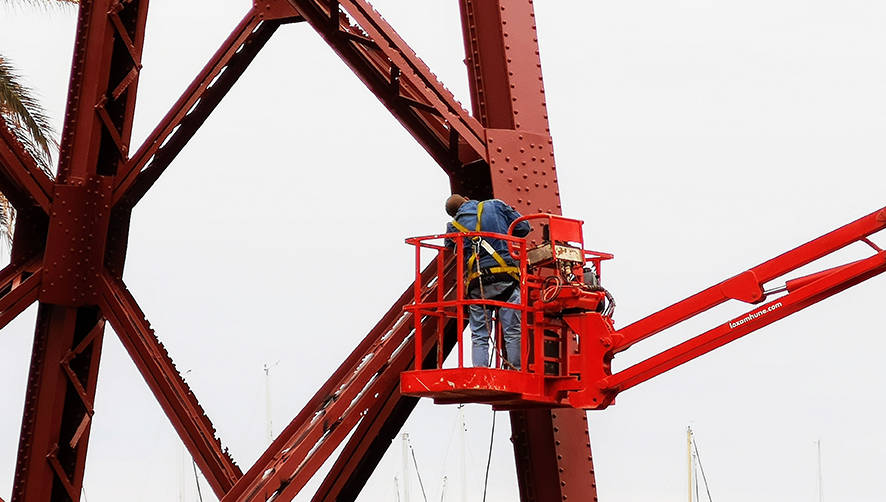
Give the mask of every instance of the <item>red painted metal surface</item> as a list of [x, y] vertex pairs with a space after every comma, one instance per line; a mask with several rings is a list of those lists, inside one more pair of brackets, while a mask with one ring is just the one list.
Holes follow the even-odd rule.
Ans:
[[513, 443], [521, 501], [533, 501], [568, 500], [572, 498], [594, 502], [598, 499], [589, 439], [586, 413], [569, 409], [548, 410], [538, 409], [511, 412]]
[[[615, 355], [640, 341], [729, 300], [735, 300], [758, 305], [751, 310], [685, 342], [612, 375], [603, 376], [589, 393], [589, 397], [599, 399], [602, 404], [616, 393], [627, 389], [712, 350], [838, 293], [852, 286], [886, 271], [886, 252], [871, 242], [867, 237], [886, 228], [886, 208], [883, 208], [746, 271], [619, 330], [603, 343], [612, 345], [604, 352]], [[857, 242], [864, 243], [871, 247], [873, 254], [867, 258], [807, 276], [787, 281], [784, 288], [788, 293], [770, 300], [763, 288], [764, 284]]]
[[[405, 394], [421, 397], [433, 397], [436, 403], [470, 402], [491, 404], [499, 410], [542, 406], [552, 408], [573, 406], [568, 394], [584, 388], [584, 368], [589, 363], [598, 363], [585, 357], [586, 342], [563, 321], [566, 311], [571, 315], [592, 316], [604, 333], [611, 335], [614, 330], [610, 311], [605, 311], [606, 291], [584, 283], [585, 264], [593, 267], [596, 284], [600, 282], [601, 261], [614, 258], [609, 254], [583, 250], [582, 221], [549, 214], [522, 216], [512, 223], [511, 228], [524, 221], [545, 229], [545, 242], [536, 245], [520, 237], [482, 232], [453, 233], [410, 238], [406, 242], [416, 247], [414, 303], [405, 308], [415, 314], [416, 356], [422, 354], [423, 324], [427, 319], [441, 326], [454, 320], [458, 326], [465, 326], [467, 306], [484, 305], [493, 309], [510, 308], [520, 312], [522, 330], [520, 346], [520, 370], [506, 368], [500, 349], [503, 345], [501, 330], [497, 329], [492, 344], [494, 357], [490, 368], [467, 368], [463, 357], [470, 345], [462, 334], [458, 334], [456, 345], [457, 356], [452, 367], [445, 367], [441, 356], [433, 367], [402, 373], [401, 390]], [[520, 272], [520, 304], [512, 304], [496, 300], [466, 298], [465, 239], [496, 239], [506, 242]], [[427, 295], [427, 281], [421, 276], [420, 267], [424, 260], [422, 250], [437, 254], [434, 261], [440, 271], [429, 283], [445, 284], [457, 294], [453, 297]], [[442, 273], [442, 263], [452, 256], [444, 242], [454, 244], [457, 273], [451, 280]], [[602, 334], [595, 332], [587, 336], [599, 339]]]
[[485, 130], [456, 100], [415, 53], [375, 10], [364, 0], [288, 0], [294, 7], [437, 162], [449, 173], [455, 173], [468, 163], [485, 157]]
[[282, 23], [302, 21], [287, 4], [273, 6], [270, 2], [264, 2], [269, 5], [262, 5], [250, 10], [152, 132], [125, 165], [117, 178], [113, 192], [113, 203], [117, 203], [124, 199], [124, 203], [131, 207], [140, 200], [196, 132], [240, 77]]
[[[474, 114], [486, 128], [487, 163], [450, 175], [452, 190], [480, 200], [494, 196], [510, 203], [523, 213], [545, 212], [561, 214], [561, 204], [552, 142], [549, 129], [534, 12], [532, 0], [459, 0], [472, 102]], [[577, 484], [574, 478], [567, 478], [552, 458], [565, 464], [580, 465], [588, 459], [591, 451], [563, 450], [553, 439], [552, 431], [556, 429], [569, 437], [582, 439], [578, 444], [589, 443], [587, 428], [576, 426], [585, 420], [584, 411], [563, 410], [556, 414], [539, 410], [530, 418], [525, 411], [510, 411], [517, 472], [522, 500], [590, 500], [596, 498], [592, 470], [588, 470], [583, 481]]]
[[39, 260], [32, 260], [22, 265], [10, 264], [0, 272], [0, 328], [4, 327], [27, 307], [37, 300], [41, 279], [41, 272]]
[[99, 303], [102, 312], [108, 320], [156, 398], [215, 493], [219, 495], [226, 493], [243, 474], [216, 437], [214, 428], [196, 398], [182, 379], [163, 346], [157, 339], [145, 316], [121, 281], [106, 272], [101, 276], [101, 295]]
[[[560, 215], [560, 200], [552, 143], [550, 135], [533, 5], [529, 0], [514, 1], [498, 0], [460, 0], [465, 47], [474, 114], [486, 128], [486, 144], [489, 173], [489, 188], [487, 193], [476, 193], [471, 190], [460, 190], [479, 199], [493, 195], [512, 204], [521, 213], [547, 212]], [[453, 181], [457, 192], [474, 179]]]
[[[393, 391], [399, 391], [399, 374], [414, 364], [414, 354], [411, 335], [413, 317], [402, 308], [412, 300], [411, 287], [399, 299], [305, 407], [284, 430], [256, 463], [224, 497], [224, 501], [245, 500], [265, 500], [279, 491], [291, 499], [359, 422], [369, 423], [377, 417], [368, 415], [368, 410], [377, 409]], [[435, 338], [435, 326], [429, 323], [426, 336], [430, 341]], [[433, 348], [433, 343], [424, 343], [427, 351]], [[428, 294], [437, 294], [433, 288]]]
[[84, 2], [81, 7], [58, 170], [47, 208], [36, 198], [49, 220], [44, 227], [35, 211], [27, 211], [24, 223], [30, 228], [17, 232], [13, 245], [13, 262], [43, 247], [40, 279], [39, 310], [12, 496], [13, 501], [79, 500], [82, 485], [102, 341], [104, 321], [95, 305], [99, 273], [103, 267], [109, 226], [108, 190], [111, 178], [127, 155], [135, 101], [148, 2], [116, 2], [96, 0]]
[[31, 205], [36, 205], [44, 211], [49, 211], [52, 189], [52, 182], [25, 151], [6, 126], [5, 122], [0, 122], [0, 188], [10, 201], [20, 207]]
[[[429, 243], [446, 239], [455, 241], [459, 263], [464, 261], [462, 239], [478, 236], [507, 240], [514, 256], [520, 259], [522, 300], [519, 305], [487, 300], [464, 300], [464, 268], [459, 266], [454, 286], [459, 295], [452, 299], [422, 297], [422, 278], [417, 276], [415, 286], [416, 300], [408, 309], [432, 319], [455, 318], [458, 325], [465, 325], [464, 307], [473, 303], [521, 310], [524, 326], [521, 341], [521, 371], [508, 371], [497, 364], [490, 368], [466, 368], [463, 361], [464, 343], [461, 335], [458, 340], [459, 356], [455, 368], [445, 369], [441, 359], [435, 368], [406, 372], [400, 379], [404, 394], [434, 398], [437, 403], [480, 402], [503, 408], [538, 406], [602, 409], [612, 404], [617, 394], [872, 277], [886, 271], [886, 252], [869, 240], [869, 236], [886, 228], [886, 212], [883, 208], [617, 331], [609, 317], [596, 311], [603, 298], [601, 292], [577, 288], [577, 295], [563, 294], [547, 298], [547, 280], [554, 277], [559, 292], [561, 278], [544, 274], [544, 267], [527, 266], [526, 255], [542, 248], [553, 257], [557, 252], [555, 242], [583, 244], [580, 230], [569, 229], [582, 222], [547, 215], [551, 242], [528, 252], [520, 240], [509, 236], [482, 233], [448, 234], [408, 239], [413, 245], [437, 250], [439, 261], [446, 252], [442, 244]], [[612, 357], [638, 342], [729, 300], [759, 305], [743, 315], [616, 373], [611, 372]], [[762, 285], [858, 241], [867, 245], [875, 252], [867, 258], [789, 281], [769, 294], [787, 293], [769, 301]], [[561, 326], [547, 319], [548, 311], [565, 324]], [[560, 348], [551, 355], [544, 344], [549, 342]], [[612, 258], [606, 255], [597, 258], [595, 265], [599, 270], [600, 258]], [[553, 364], [560, 371], [550, 371], [546, 364]], [[560, 269], [562, 265], [554, 264], [550, 268]], [[417, 320], [416, 333], [422, 333]]]

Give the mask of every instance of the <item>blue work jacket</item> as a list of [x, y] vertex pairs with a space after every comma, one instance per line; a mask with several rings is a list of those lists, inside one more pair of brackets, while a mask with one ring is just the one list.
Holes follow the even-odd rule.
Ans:
[[[506, 234], [511, 223], [521, 216], [515, 209], [499, 199], [492, 199], [484, 201], [480, 232], [488, 232]], [[456, 221], [471, 231], [475, 231], [477, 219], [478, 201], [470, 200], [461, 205], [455, 216]], [[515, 259], [508, 253], [506, 241], [494, 238], [484, 238], [509, 265], [518, 265]], [[498, 266], [494, 258], [481, 247], [479, 255], [480, 268], [488, 268]], [[527, 221], [522, 221], [514, 228], [514, 236], [523, 237], [527, 235], [531, 228]], [[473, 252], [470, 238], [463, 239], [465, 262], [469, 259]], [[447, 233], [459, 232], [450, 221], [445, 229]], [[445, 245], [452, 250], [455, 245], [453, 241], [447, 239]]]

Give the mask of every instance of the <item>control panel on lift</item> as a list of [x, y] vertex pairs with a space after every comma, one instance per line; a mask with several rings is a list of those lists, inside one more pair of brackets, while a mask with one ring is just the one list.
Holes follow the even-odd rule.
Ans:
[[[613, 331], [614, 300], [601, 284], [602, 262], [614, 257], [609, 254], [584, 249], [582, 221], [549, 214], [526, 215], [513, 222], [507, 235], [478, 232], [453, 233], [410, 238], [406, 242], [416, 247], [415, 301], [405, 308], [413, 313], [416, 361], [425, 360], [425, 367], [401, 374], [401, 393], [408, 395], [433, 398], [438, 403], [488, 403], [500, 408], [522, 408], [535, 406], [592, 408], [602, 405], [599, 396], [582, 397], [583, 380], [604, 378], [608, 373], [608, 361], [602, 365], [601, 340]], [[519, 264], [520, 303], [516, 304], [493, 299], [468, 297], [465, 280], [471, 273], [466, 270], [465, 240], [496, 239], [507, 242], [509, 253]], [[492, 352], [489, 367], [473, 367], [464, 359], [471, 354], [471, 333], [466, 329], [469, 305], [484, 305], [491, 317], [489, 346]], [[515, 356], [505, 354], [499, 313], [503, 308], [519, 312], [521, 329], [519, 365], [507, 363]], [[436, 358], [431, 366], [422, 355], [428, 351], [421, 344], [427, 340], [426, 330], [436, 330]], [[523, 220], [531, 224], [536, 241], [515, 237], [512, 231]], [[446, 325], [455, 322], [454, 354], [446, 358]], [[435, 254], [436, 274], [420, 273], [428, 253]]]

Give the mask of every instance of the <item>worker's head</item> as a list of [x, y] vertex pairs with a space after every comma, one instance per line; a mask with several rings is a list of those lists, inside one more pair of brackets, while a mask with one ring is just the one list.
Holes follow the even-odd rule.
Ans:
[[445, 205], [445, 209], [448, 215], [454, 217], [459, 209], [468, 199], [458, 194], [453, 194], [447, 198]]

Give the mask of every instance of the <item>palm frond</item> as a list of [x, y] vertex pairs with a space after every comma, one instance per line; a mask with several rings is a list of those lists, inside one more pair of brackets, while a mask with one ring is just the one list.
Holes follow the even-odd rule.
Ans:
[[14, 231], [15, 216], [16, 214], [14, 208], [8, 199], [2, 194], [0, 194], [0, 237], [8, 249], [11, 249]]
[[[32, 90], [23, 84], [13, 65], [0, 54], [0, 119], [7, 126], [24, 148], [35, 160], [42, 170], [52, 177], [52, 155], [59, 147], [47, 113], [34, 96]], [[11, 249], [15, 220], [15, 209], [5, 195], [0, 192], [0, 239]], [[0, 0], [0, 6], [50, 8], [78, 4], [80, 0]]]
[[42, 156], [45, 164], [52, 164], [52, 152], [57, 148], [57, 144], [53, 138], [54, 132], [47, 114], [33, 94], [30, 88], [21, 83], [21, 79], [11, 64], [0, 55], [0, 113], [13, 130], [24, 130], [29, 137], [28, 143], [38, 146], [39, 152], [38, 158]]
[[78, 4], [80, 0], [0, 0], [0, 5], [5, 5], [19, 7], [27, 6], [32, 7], [50, 8], [64, 5], [65, 4]]
[[53, 168], [50, 158], [46, 155], [30, 134], [28, 130], [14, 123], [12, 123], [0, 114], [0, 119], [3, 119], [7, 127], [14, 135], [24, 149], [35, 161], [37, 165], [50, 179], [54, 179]]

